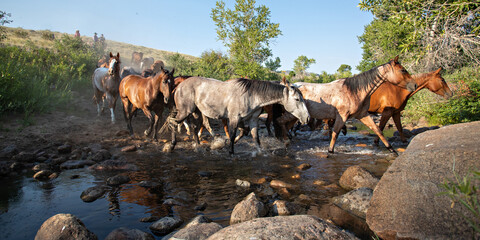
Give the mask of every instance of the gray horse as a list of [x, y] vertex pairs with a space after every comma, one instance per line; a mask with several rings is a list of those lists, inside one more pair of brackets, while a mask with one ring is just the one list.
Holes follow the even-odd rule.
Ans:
[[[199, 77], [191, 77], [179, 84], [175, 91], [174, 100], [176, 105], [177, 113], [175, 120], [176, 124], [182, 123], [188, 117], [196, 115], [198, 119], [202, 119], [201, 114], [209, 118], [218, 119], [229, 119], [228, 129], [230, 140], [229, 153], [234, 154], [234, 141], [236, 132], [239, 124], [244, 124], [250, 126], [251, 130], [251, 134], [258, 151], [260, 151], [260, 142], [258, 134], [258, 118], [262, 111], [262, 107], [276, 103], [282, 104], [288, 112], [290, 112], [295, 116], [303, 123], [307, 123], [310, 117], [301, 93], [284, 80], [284, 85], [274, 83], [266, 81], [251, 80], [242, 78], [231, 80], [224, 82], [214, 79]], [[199, 144], [198, 133], [200, 124], [194, 124], [194, 137], [197, 144]], [[172, 143], [169, 150], [174, 149], [176, 142], [176, 133], [172, 130]]]
[[[111, 119], [112, 123], [115, 123], [115, 117], [114, 110], [119, 93], [120, 75], [120, 55], [118, 52], [114, 57], [110, 51], [110, 59], [108, 64], [109, 68], [100, 67], [95, 70], [92, 79], [92, 83], [94, 91], [93, 99], [97, 106], [97, 112], [99, 117], [105, 106], [105, 101], [107, 101], [110, 109], [111, 115]], [[103, 99], [103, 106], [101, 110], [100, 103]]]

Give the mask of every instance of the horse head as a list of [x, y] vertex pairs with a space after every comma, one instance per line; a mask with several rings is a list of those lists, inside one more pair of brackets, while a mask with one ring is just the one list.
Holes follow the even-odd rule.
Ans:
[[405, 88], [410, 91], [414, 91], [417, 87], [415, 80], [414, 80], [408, 72], [398, 61], [398, 56], [395, 57], [395, 58], [391, 60], [386, 64], [383, 66], [390, 66], [385, 68], [383, 75], [384, 80], [389, 82], [400, 87]]
[[110, 56], [109, 65], [108, 74], [113, 76], [116, 72], [118, 76], [119, 75], [120, 69], [120, 55], [118, 52], [116, 56], [114, 56], [110, 51]]
[[169, 100], [174, 87], [174, 79], [173, 75], [175, 71], [174, 67], [171, 72], [167, 71], [162, 66], [161, 69], [159, 73], [158, 73], [160, 81], [160, 90], [164, 96], [164, 100], [165, 104], [167, 104]]
[[293, 86], [283, 77], [281, 84], [285, 86], [284, 91], [284, 99], [282, 104], [286, 110], [299, 119], [302, 124], [308, 123], [310, 119], [310, 115], [307, 108], [302, 94], [297, 88]]
[[426, 87], [427, 88], [431, 91], [439, 95], [440, 95], [446, 99], [448, 99], [453, 96], [453, 93], [443, 78], [440, 73], [442, 69], [441, 66], [440, 68], [433, 72], [429, 73], [429, 78]]

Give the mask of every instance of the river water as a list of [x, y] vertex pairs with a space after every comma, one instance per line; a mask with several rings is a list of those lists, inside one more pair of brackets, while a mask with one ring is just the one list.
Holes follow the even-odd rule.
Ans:
[[[353, 165], [361, 165], [379, 176], [387, 169], [390, 154], [382, 147], [372, 146], [373, 137], [350, 131], [346, 136], [340, 135], [336, 145], [336, 154], [326, 157], [329, 140], [322, 132], [300, 131], [285, 151], [281, 143], [272, 137], [266, 137], [265, 129], [261, 130], [263, 152], [256, 155], [250, 137], [243, 138], [235, 147], [236, 155], [232, 157], [225, 150], [209, 150], [205, 144], [194, 150], [190, 148], [190, 142], [181, 142], [173, 153], [162, 153], [160, 145], [157, 151], [138, 151], [125, 154], [126, 158], [137, 165], [138, 171], [121, 173], [130, 176], [131, 181], [118, 187], [110, 187], [108, 192], [101, 198], [89, 203], [83, 202], [79, 195], [87, 188], [98, 185], [105, 185], [105, 179], [120, 172], [97, 172], [86, 168], [62, 171], [58, 178], [47, 182], [36, 181], [32, 178], [33, 172], [29, 172], [1, 181], [0, 186], [0, 239], [33, 239], [41, 225], [45, 220], [58, 213], [70, 213], [81, 219], [88, 229], [96, 234], [102, 240], [113, 230], [120, 227], [136, 228], [149, 233], [150, 223], [139, 222], [140, 218], [152, 216], [161, 217], [169, 215], [179, 216], [186, 222], [198, 215], [204, 215], [225, 226], [229, 224], [229, 218], [234, 206], [253, 190], [262, 201], [270, 203], [277, 199], [282, 199], [294, 202], [303, 207], [306, 213], [327, 203], [331, 197], [346, 193], [342, 189], [329, 185], [337, 182], [345, 169]], [[280, 180], [296, 186], [287, 194], [268, 187], [268, 181], [273, 179]], [[149, 190], [141, 186], [140, 181], [147, 181], [160, 184], [156, 190]], [[250, 182], [253, 187], [247, 188], [236, 186], [236, 179]], [[304, 163], [310, 164], [311, 168], [301, 171], [296, 167]], [[163, 203], [172, 199], [177, 203], [172, 208]], [[263, 179], [267, 179], [267, 183], [260, 184]], [[318, 180], [326, 183], [319, 186]], [[197, 208], [203, 206], [204, 210]]]

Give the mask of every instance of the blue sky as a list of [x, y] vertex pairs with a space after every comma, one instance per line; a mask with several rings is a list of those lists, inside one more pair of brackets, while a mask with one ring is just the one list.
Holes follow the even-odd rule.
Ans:
[[[82, 35], [93, 36], [94, 32], [103, 33], [107, 39], [164, 50], [199, 56], [203, 51], [212, 49], [227, 52], [222, 42], [217, 40], [215, 26], [210, 16], [211, 9], [215, 7], [216, 0], [166, 0], [108, 1], [94, 1], [90, 0], [78, 1], [64, 0], [60, 1], [46, 0], [3, 0], [0, 10], [13, 14], [10, 19], [14, 21], [6, 26], [13, 27], [21, 27], [25, 29], [60, 31], [73, 34], [77, 28]], [[325, 71], [333, 74], [341, 64], [348, 64], [355, 70], [362, 56], [362, 51], [357, 37], [363, 33], [365, 25], [369, 24], [374, 17], [368, 12], [362, 12], [357, 6], [359, 1], [347, 0], [328, 1], [324, 0], [300, 0], [296, 1], [280, 0], [257, 0], [257, 5], [264, 4], [271, 10], [271, 22], [278, 23], [283, 34], [273, 41], [271, 47], [274, 57], [280, 57], [283, 70], [291, 70], [295, 59], [301, 55], [316, 59], [315, 63], [307, 71], [318, 73]], [[225, 1], [228, 8], [233, 8], [235, 0]]]

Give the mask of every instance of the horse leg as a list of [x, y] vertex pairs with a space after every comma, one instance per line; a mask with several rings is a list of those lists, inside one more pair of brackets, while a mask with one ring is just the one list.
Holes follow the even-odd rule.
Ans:
[[224, 131], [228, 139], [230, 139], [230, 136], [228, 127], [228, 123], [227, 119], [222, 119], [222, 123], [224, 127]]
[[95, 86], [94, 84], [94, 95], [93, 99], [97, 106], [97, 116], [100, 116], [101, 114], [101, 112], [100, 101], [104, 102], [103, 101], [103, 95], [104, 93], [98, 90]]
[[271, 124], [273, 120], [273, 113], [271, 112], [267, 112], [267, 118], [265, 122], [266, 127], [268, 134], [268, 136], [272, 136], [271, 127], [270, 129], [271, 125]]
[[328, 151], [330, 153], [334, 153], [334, 146], [337, 138], [341, 130], [344, 125], [347, 118], [346, 116], [344, 117], [337, 115], [335, 122], [333, 126], [333, 130], [332, 132], [331, 139]]
[[385, 137], [384, 136], [382, 132], [379, 128], [374, 122], [370, 115], [368, 115], [361, 118], [359, 120], [377, 134], [377, 135], [384, 144], [389, 151], [397, 155], [398, 157], [398, 154], [389, 143]]
[[286, 136], [290, 137], [288, 131], [286, 127], [286, 125], [288, 122], [297, 119], [291, 114], [286, 112], [286, 113], [277, 119], [277, 122], [281, 128], [283, 137], [283, 140], [286, 140]]
[[[106, 99], [105, 99], [108, 103], [108, 107], [110, 108], [111, 118], [111, 122], [114, 123], [115, 123], [114, 107], [115, 107], [116, 99], [111, 94], [107, 92], [106, 95]], [[105, 101], [104, 102], [105, 104]]]
[[[381, 118], [379, 124], [379, 128], [383, 135], [383, 131], [388, 121], [392, 115], [393, 111], [392, 109], [384, 109], [384, 111], [382, 113]], [[379, 138], [377, 135], [374, 140], [374, 144], [378, 146], [379, 144]]]
[[[190, 127], [186, 121], [184, 121], [183, 124], [186, 130], [186, 133], [187, 135], [191, 135]], [[180, 134], [181, 130], [181, 126], [179, 123], [178, 127], [178, 131]]]
[[149, 120], [149, 127], [144, 131], [144, 135], [147, 136], [150, 134], [153, 128], [155, 120], [155, 114], [154, 112], [149, 110], [150, 109], [143, 108], [145, 109], [142, 109], [144, 113], [148, 118]]
[[244, 135], [245, 137], [245, 126], [243, 122], [240, 122], [238, 125], [238, 130], [239, 132], [238, 137], [237, 135], [234, 142], [237, 143]]
[[400, 111], [398, 111], [393, 113], [393, 120], [398, 131], [402, 142], [407, 142], [406, 137], [404, 136], [402, 124], [401, 122], [401, 118]]
[[[213, 134], [215, 134], [209, 123], [209, 120], [207, 116], [206, 118], [206, 116], [202, 114], [202, 118], [203, 122], [201, 130], [202, 128], [203, 130], [203, 126], [205, 127], [212, 137], [216, 136]], [[199, 132], [199, 137], [201, 136], [201, 132]]]
[[234, 153], [234, 142], [238, 125], [238, 120], [236, 119], [229, 119], [228, 134], [229, 132], [230, 141], [229, 152], [232, 156]]
[[158, 125], [159, 121], [162, 117], [163, 111], [163, 107], [159, 107], [159, 108], [155, 110], [155, 115], [154, 128], [153, 126], [154, 131], [152, 137], [155, 141], [157, 141]]

